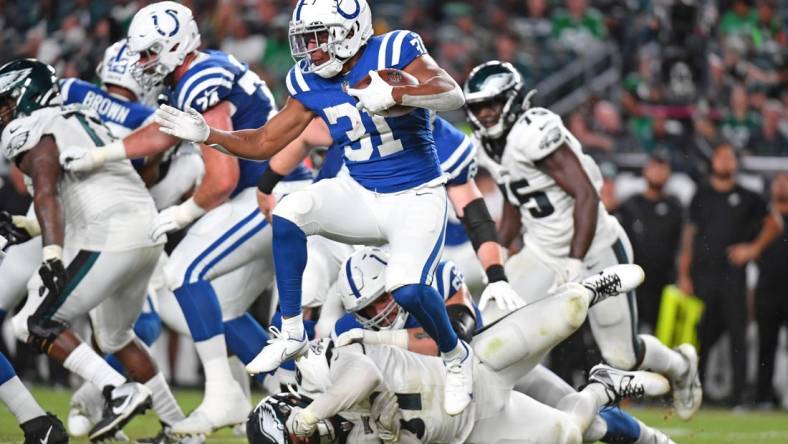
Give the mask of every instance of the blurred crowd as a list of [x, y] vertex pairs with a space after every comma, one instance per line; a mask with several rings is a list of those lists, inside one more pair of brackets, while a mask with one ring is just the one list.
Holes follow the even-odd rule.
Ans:
[[[548, 82], [553, 76], [600, 48], [614, 53], [619, 80], [614, 88], [598, 90], [584, 84], [570, 86], [590, 89], [583, 100], [561, 116], [589, 153], [600, 159], [607, 179], [602, 200], [620, 217], [634, 243], [637, 261], [643, 264], [650, 277], [638, 299], [646, 328], [656, 328], [661, 289], [673, 282], [707, 302], [707, 314], [699, 326], [707, 351], [725, 330], [730, 334], [734, 377], [732, 404], [742, 403], [743, 369], [750, 343], [744, 339], [747, 322], [757, 320], [761, 330], [756, 389], [752, 400], [770, 404], [777, 396], [771, 387], [780, 325], [788, 324], [788, 281], [788, 238], [784, 233], [767, 245], [730, 255], [730, 247], [755, 243], [769, 216], [788, 223], [788, 174], [777, 174], [767, 182], [760, 178], [759, 194], [739, 188], [715, 188], [715, 174], [726, 167], [734, 175], [741, 165], [737, 160], [746, 155], [788, 157], [788, 2], [774, 0], [529, 0], [454, 1], [437, 0], [370, 0], [376, 34], [399, 28], [418, 31], [434, 58], [461, 83], [476, 64], [494, 58], [514, 63], [531, 87]], [[134, 13], [150, 1], [40, 0], [36, 1], [0, 0], [0, 64], [17, 57], [35, 57], [56, 67], [61, 76], [96, 80], [95, 68], [105, 48], [122, 37]], [[271, 87], [281, 105], [286, 94], [283, 77], [292, 65], [287, 30], [294, 0], [184, 0], [196, 15], [204, 47], [222, 49], [251, 66]], [[645, 168], [637, 173], [637, 192], [615, 191], [621, 154], [647, 154]], [[0, 161], [0, 208], [24, 213], [28, 201], [14, 193], [23, 189], [20, 178], [10, 177], [18, 186], [7, 187], [10, 169]], [[725, 292], [706, 281], [704, 277], [726, 274], [736, 279]], [[762, 279], [745, 281], [745, 263], [758, 263]], [[695, 228], [695, 252], [680, 243], [688, 225]], [[712, 222], [729, 221], [732, 232], [702, 232]], [[671, 198], [668, 185], [678, 176], [686, 178], [673, 187], [684, 199]], [[717, 214], [697, 210], [712, 206], [722, 201]], [[686, 268], [676, 267], [678, 257], [691, 258]], [[693, 195], [695, 188], [707, 191]]]

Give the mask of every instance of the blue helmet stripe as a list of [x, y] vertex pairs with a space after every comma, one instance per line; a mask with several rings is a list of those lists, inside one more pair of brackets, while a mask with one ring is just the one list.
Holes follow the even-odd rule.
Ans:
[[361, 295], [353, 279], [351, 271], [351, 260], [348, 260], [346, 264], [346, 273], [349, 285], [350, 285], [351, 290], [356, 298], [361, 298]]

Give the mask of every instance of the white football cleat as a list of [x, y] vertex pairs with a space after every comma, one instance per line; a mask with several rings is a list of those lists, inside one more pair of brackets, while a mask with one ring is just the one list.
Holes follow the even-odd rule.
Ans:
[[639, 265], [633, 264], [620, 264], [608, 267], [596, 274], [585, 278], [581, 283], [593, 293], [589, 306], [592, 306], [610, 297], [629, 292], [634, 289], [642, 283], [645, 277], [644, 271]]
[[698, 357], [695, 348], [690, 344], [685, 343], [678, 346], [675, 350], [684, 357], [688, 363], [688, 371], [682, 376], [671, 380], [673, 387], [673, 405], [679, 417], [683, 420], [688, 420], [693, 417], [700, 407], [702, 403], [703, 392], [698, 372]]
[[462, 359], [458, 358], [450, 361], [444, 361], [447, 371], [444, 392], [444, 409], [448, 415], [452, 416], [460, 414], [470, 403], [473, 398], [473, 349], [460, 339], [459, 343], [465, 349], [466, 354]]
[[608, 405], [615, 405], [624, 399], [641, 399], [645, 397], [652, 397], [664, 395], [670, 391], [670, 385], [667, 379], [663, 376], [655, 373], [644, 371], [623, 371], [603, 364], [599, 364], [591, 369], [589, 376], [589, 384], [594, 383], [601, 384], [605, 389], [608, 399]]
[[257, 374], [270, 372], [276, 369], [284, 362], [296, 357], [308, 349], [308, 341], [305, 330], [302, 334], [302, 338], [290, 338], [287, 334], [272, 326], [269, 330], [271, 338], [267, 342], [267, 344], [253, 360], [246, 365], [247, 372], [253, 375]]
[[85, 382], [73, 394], [70, 401], [70, 407], [67, 420], [67, 428], [71, 436], [76, 437], [87, 436], [94, 425], [100, 420], [105, 401], [104, 397], [100, 389], [91, 383]]
[[96, 424], [90, 432], [89, 437], [91, 441], [102, 441], [116, 436], [116, 432], [120, 431], [134, 416], [144, 413], [146, 410], [152, 407], [152, 395], [151, 390], [139, 383], [133, 382], [128, 382], [111, 390], [108, 395], [101, 418]]
[[205, 397], [200, 405], [186, 418], [172, 425], [169, 431], [176, 435], [198, 435], [207, 434], [224, 427], [232, 427], [236, 425], [245, 423], [252, 407], [250, 402], [236, 382], [232, 380], [232, 384], [207, 382], [206, 384]]

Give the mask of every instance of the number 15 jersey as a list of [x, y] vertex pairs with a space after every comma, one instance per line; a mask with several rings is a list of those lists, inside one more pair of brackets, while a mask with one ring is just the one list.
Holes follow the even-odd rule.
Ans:
[[399, 30], [373, 37], [362, 48], [354, 66], [345, 74], [340, 74], [327, 79], [313, 73], [305, 73], [300, 63], [292, 68], [286, 78], [287, 87], [292, 97], [325, 121], [330, 131], [335, 147], [343, 149], [345, 163], [352, 178], [367, 189], [385, 194], [411, 189], [441, 177], [442, 173], [436, 153], [429, 110], [418, 108], [407, 114], [397, 117], [384, 117], [367, 113], [356, 108], [358, 101], [346, 93], [346, 89], [357, 84], [367, 76], [370, 71], [387, 68], [402, 69], [427, 52], [419, 36], [412, 32]]
[[[499, 185], [509, 202], [520, 210], [525, 244], [545, 259], [556, 261], [568, 257], [574, 230], [574, 199], [556, 183], [551, 176], [537, 167], [536, 163], [551, 154], [565, 143], [575, 154], [598, 193], [601, 188], [603, 179], [599, 168], [591, 157], [583, 153], [580, 143], [564, 126], [559, 116], [544, 108], [530, 108], [522, 115], [510, 131], [500, 162], [496, 162], [480, 149], [480, 165], [488, 170]], [[595, 235], [587, 255], [608, 247], [619, 237], [619, 222], [608, 213], [600, 201]]]

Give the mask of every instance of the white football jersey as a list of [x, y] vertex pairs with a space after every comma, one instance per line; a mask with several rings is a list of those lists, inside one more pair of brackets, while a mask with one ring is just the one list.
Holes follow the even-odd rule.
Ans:
[[[481, 165], [486, 168], [504, 191], [508, 200], [520, 210], [525, 244], [547, 259], [555, 261], [568, 257], [574, 230], [574, 199], [561, 188], [552, 177], [537, 167], [535, 163], [544, 158], [566, 143], [577, 156], [595, 188], [600, 191], [603, 179], [599, 168], [591, 157], [583, 153], [580, 143], [564, 126], [559, 116], [544, 108], [529, 108], [519, 119], [510, 131], [500, 163], [493, 161], [484, 150], [479, 150]], [[600, 201], [595, 236], [587, 254], [610, 246], [620, 234], [618, 221], [608, 213]]]
[[[88, 173], [77, 173], [62, 171], [59, 186], [59, 194], [63, 207], [66, 225], [66, 244], [73, 248], [95, 251], [123, 251], [153, 245], [149, 235], [156, 212], [153, 201], [139, 176], [128, 161], [110, 162], [98, 170]], [[98, 149], [113, 139], [109, 129], [101, 123], [96, 113], [80, 104], [60, 107], [49, 107], [38, 110], [26, 117], [15, 119], [4, 130], [0, 139], [0, 148], [7, 158], [13, 160], [26, 151], [33, 149], [44, 135], [52, 135], [59, 149], [76, 146]], [[25, 181], [30, 184], [30, 178]]]
[[[402, 429], [407, 430], [424, 443], [464, 443], [473, 428], [475, 417], [476, 405], [474, 401], [460, 414], [454, 417], [446, 414], [443, 407], [444, 389], [446, 371], [441, 358], [412, 353], [397, 347], [369, 345], [352, 345], [334, 349], [331, 359], [332, 381], [336, 381], [339, 375], [335, 375], [334, 369], [343, 367], [341, 360], [360, 360], [360, 354], [366, 355], [372, 361], [379, 371], [383, 381], [376, 391], [391, 391], [397, 395], [402, 418]], [[374, 422], [369, 417], [370, 400], [365, 399], [355, 404], [350, 410], [339, 413], [345, 418], [353, 422], [354, 426], [347, 442], [361, 442], [374, 441], [376, 434]]]

